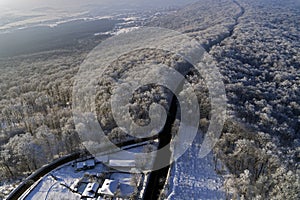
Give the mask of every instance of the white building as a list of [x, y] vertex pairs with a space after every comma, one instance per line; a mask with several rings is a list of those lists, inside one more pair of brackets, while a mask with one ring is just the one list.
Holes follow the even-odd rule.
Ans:
[[93, 159], [89, 159], [89, 160], [77, 162], [76, 165], [76, 170], [78, 171], [88, 169], [94, 168], [95, 166], [95, 160]]
[[118, 188], [118, 183], [119, 185], [118, 181], [114, 180], [105, 179], [105, 180], [101, 188], [99, 188], [98, 193], [99, 194], [105, 195], [114, 196], [114, 195]]
[[82, 192], [82, 197], [94, 198], [96, 194], [99, 187], [99, 183], [88, 183], [88, 184], [83, 193]]
[[110, 167], [121, 168], [134, 168], [136, 167], [136, 163], [135, 160], [109, 160], [109, 165]]

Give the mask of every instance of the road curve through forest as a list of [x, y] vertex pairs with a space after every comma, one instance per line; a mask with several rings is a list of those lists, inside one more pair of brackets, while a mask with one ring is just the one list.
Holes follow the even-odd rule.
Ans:
[[210, 44], [204, 45], [203, 45], [205, 50], [209, 53], [212, 48], [212, 47], [219, 44], [226, 39], [232, 37], [233, 34], [236, 27], [239, 23], [239, 19], [244, 15], [245, 11], [245, 9], [238, 1], [234, 0], [233, 1], [233, 3], [237, 5], [239, 7], [240, 11], [233, 17], [234, 21], [234, 23], [230, 26], [229, 27], [229, 33], [221, 35], [215, 40], [214, 40], [208, 43]]

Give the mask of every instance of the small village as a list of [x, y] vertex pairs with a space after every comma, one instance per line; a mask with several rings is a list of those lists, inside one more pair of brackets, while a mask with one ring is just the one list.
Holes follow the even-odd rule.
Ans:
[[[85, 156], [68, 163], [52, 171], [42, 178], [23, 194], [20, 199], [51, 199], [55, 198], [62, 199], [107, 200], [116, 200], [143, 199], [144, 192], [149, 178], [149, 173], [141, 172], [139, 165], [139, 159], [124, 157], [123, 152], [121, 151], [95, 157], [91, 155]], [[130, 150], [137, 151], [144, 149], [147, 145], [143, 144], [139, 144], [133, 147], [130, 147]], [[152, 164], [154, 160], [148, 160], [147, 164]]]
[[[141, 189], [142, 185], [143, 175], [138, 173], [131, 173], [121, 172], [114, 170], [108, 170], [108, 171], [97, 173], [86, 173], [82, 178], [76, 179], [73, 183], [69, 188], [72, 192], [81, 195], [82, 200], [83, 199], [132, 199], [132, 198], [136, 199]], [[107, 164], [113, 164], [113, 167], [133, 168], [136, 161], [108, 160], [108, 156], [105, 156], [106, 160], [99, 161], [94, 159], [93, 157], [86, 160], [81, 160], [73, 162], [74, 170], [79, 171], [84, 171], [90, 169], [94, 169], [96, 165]]]

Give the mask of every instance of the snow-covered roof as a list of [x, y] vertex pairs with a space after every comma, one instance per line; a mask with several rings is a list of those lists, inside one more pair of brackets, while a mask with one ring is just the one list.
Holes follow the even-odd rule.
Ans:
[[118, 187], [118, 181], [114, 180], [106, 179], [105, 180], [102, 186], [98, 191], [99, 194], [101, 194], [113, 196], [116, 191]]
[[136, 165], [135, 160], [109, 160], [109, 166], [114, 167], [135, 167]]
[[108, 156], [107, 155], [104, 155], [100, 156], [96, 156], [96, 160], [103, 163], [107, 163], [108, 161]]
[[96, 193], [98, 188], [99, 188], [99, 183], [88, 183], [88, 184], [83, 193], [82, 194], [83, 197], [91, 197], [91, 198], [95, 196]]
[[89, 159], [91, 160], [87, 160], [86, 163], [87, 167], [94, 167], [95, 165], [95, 160], [93, 159]]
[[76, 170], [81, 170], [87, 168], [93, 168], [95, 165], [95, 160], [93, 159], [89, 159], [89, 160], [78, 162], [76, 164]]
[[71, 190], [73, 191], [77, 191], [77, 188], [80, 181], [80, 179], [76, 179], [70, 187]]
[[76, 164], [76, 168], [77, 170], [85, 168], [84, 167], [84, 162], [77, 162]]

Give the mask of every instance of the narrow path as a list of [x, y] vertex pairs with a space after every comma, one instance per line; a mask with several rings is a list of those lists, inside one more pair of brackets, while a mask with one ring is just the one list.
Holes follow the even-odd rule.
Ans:
[[243, 16], [245, 12], [245, 8], [236, 0], [233, 0], [233, 3], [237, 5], [240, 9], [240, 12], [236, 14], [233, 18], [235, 22], [229, 28], [229, 33], [222, 35], [220, 35], [217, 39], [210, 42], [209, 43], [208, 45], [204, 45], [205, 50], [209, 53], [212, 48], [212, 47], [219, 44], [226, 39], [232, 37], [234, 30], [239, 23], [239, 18]]
[[51, 186], [47, 192], [45, 197], [44, 200], [47, 200], [50, 192], [55, 185], [59, 183], [60, 182], [55, 182], [55, 183], [51, 185]]

